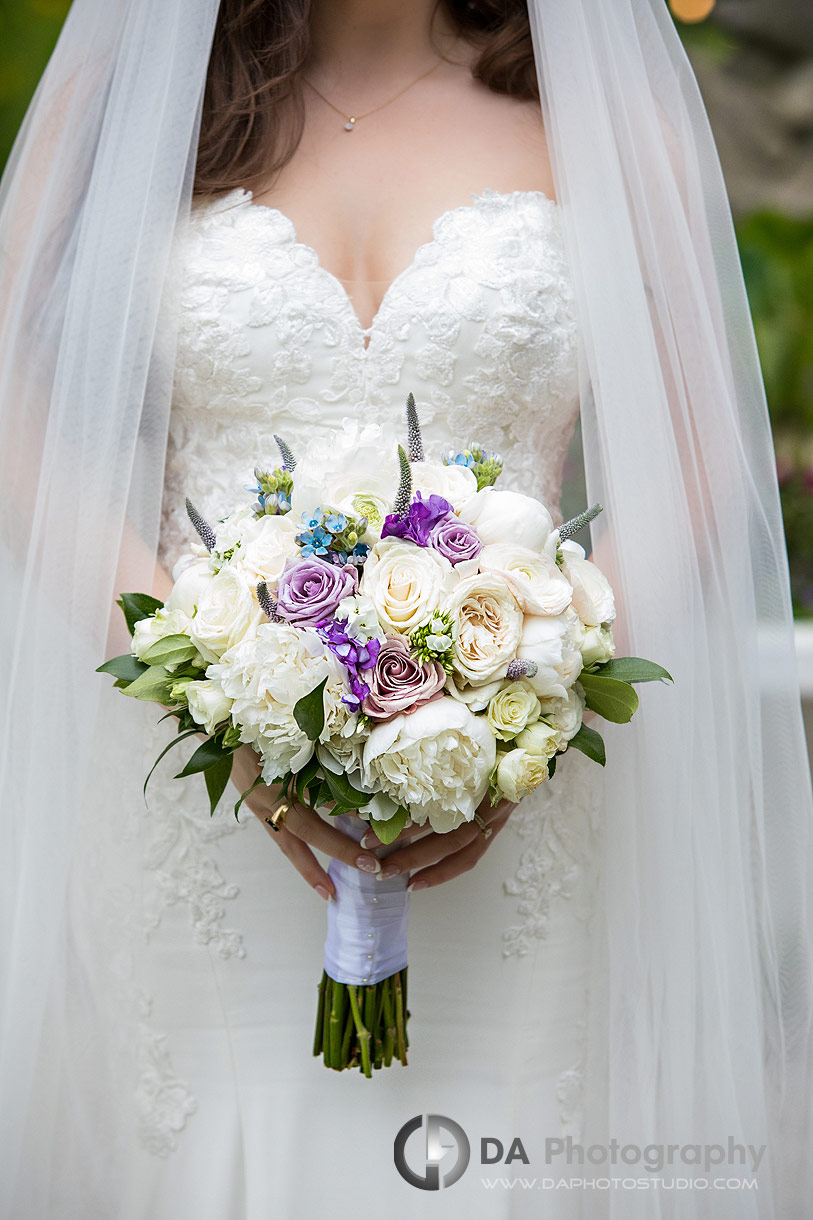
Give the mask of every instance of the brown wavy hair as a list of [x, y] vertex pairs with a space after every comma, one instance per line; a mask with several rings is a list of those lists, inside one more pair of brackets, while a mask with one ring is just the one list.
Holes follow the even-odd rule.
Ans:
[[[241, 185], [256, 186], [287, 164], [300, 142], [304, 121], [301, 75], [311, 50], [310, 19], [312, 0], [221, 0], [207, 73], [194, 188], [195, 195], [209, 195]], [[461, 34], [480, 50], [472, 75], [494, 91], [528, 101], [539, 97], [526, 0], [437, 0], [436, 11], [442, 8]]]

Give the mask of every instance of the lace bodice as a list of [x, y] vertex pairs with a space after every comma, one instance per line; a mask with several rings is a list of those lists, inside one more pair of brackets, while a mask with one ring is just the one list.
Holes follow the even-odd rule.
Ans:
[[506, 468], [500, 484], [535, 494], [549, 505], [557, 524], [563, 462], [578, 413], [576, 322], [558, 204], [539, 191], [483, 192], [466, 205], [450, 209], [434, 223], [433, 234], [389, 287], [369, 329], [362, 326], [342, 282], [322, 267], [315, 249], [298, 242], [292, 222], [279, 210], [253, 203], [251, 193], [237, 187], [213, 201], [196, 204], [176, 237], [171, 274], [179, 313], [179, 341], [170, 428], [161, 547], [163, 561], [170, 565], [190, 540], [183, 499], [187, 494], [209, 518], [220, 518], [240, 503], [254, 466], [278, 460], [273, 434], [282, 434], [294, 448], [307, 435], [336, 426], [344, 416], [358, 414], [402, 429], [405, 398], [411, 390], [416, 397], [428, 454], [474, 440], [503, 454]]

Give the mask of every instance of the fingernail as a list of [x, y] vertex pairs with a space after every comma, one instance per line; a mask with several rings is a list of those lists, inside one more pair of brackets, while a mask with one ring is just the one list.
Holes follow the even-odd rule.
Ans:
[[429, 882], [424, 879], [418, 879], [409, 883], [407, 890], [411, 892], [428, 887]]
[[326, 900], [330, 899], [330, 894], [328, 890], [321, 884], [314, 887], [317, 893]]
[[377, 877], [377, 880], [383, 880], [400, 874], [401, 870], [399, 866], [395, 865], [388, 865], [383, 867]]
[[381, 863], [376, 856], [370, 856], [360, 855], [356, 860], [357, 867], [365, 872], [376, 873], [381, 870]]
[[360, 841], [360, 845], [363, 847], [370, 848], [380, 845], [380, 841], [374, 831], [369, 831], [365, 833]]

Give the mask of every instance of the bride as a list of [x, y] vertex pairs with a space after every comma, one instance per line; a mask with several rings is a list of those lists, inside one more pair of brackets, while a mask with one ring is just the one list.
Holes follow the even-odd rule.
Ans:
[[[795, 670], [786, 561], [767, 412], [722, 178], [699, 94], [662, 0], [502, 0], [204, 0], [77, 0], [18, 140], [0, 190], [4, 609], [11, 643], [3, 701], [2, 1214], [32, 1220], [78, 1215], [107, 1220], [346, 1215], [373, 1199], [399, 1219], [432, 1207], [423, 1190], [438, 1167], [442, 1216], [802, 1218], [810, 1188], [811, 795]], [[411, 390], [432, 452], [475, 439], [504, 455], [503, 484], [539, 496], [560, 517], [565, 454], [580, 414], [588, 498], [605, 506], [590, 536], [617, 596], [616, 650], [664, 663], [675, 686], [646, 689], [630, 726], [604, 725], [606, 769], [569, 750], [551, 782], [521, 804], [481, 808], [490, 836], [471, 823], [448, 835], [406, 833], [387, 857], [295, 804], [277, 833], [266, 825], [279, 795], [257, 788], [237, 822], [227, 800], [210, 819], [201, 788], [162, 763], [143, 804], [140, 784], [169, 731], [98, 680], [96, 665], [129, 645], [112, 604], [119, 591], [151, 587], [163, 598], [190, 539], [184, 497], [217, 520], [282, 434], [293, 448], [351, 418], [397, 430]], [[329, 1072], [310, 1052], [333, 857], [365, 870], [410, 872], [410, 1061], [365, 1078]], [[245, 790], [258, 769], [244, 746], [232, 780]]]

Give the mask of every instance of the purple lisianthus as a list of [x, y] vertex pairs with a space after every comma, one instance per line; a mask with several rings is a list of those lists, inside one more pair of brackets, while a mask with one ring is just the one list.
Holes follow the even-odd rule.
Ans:
[[440, 519], [433, 527], [428, 538], [428, 545], [435, 549], [453, 565], [477, 557], [483, 548], [483, 543], [472, 526], [462, 521], [454, 513]]
[[362, 705], [363, 711], [373, 719], [387, 720], [401, 713], [410, 713], [422, 705], [442, 696], [446, 677], [443, 667], [437, 662], [422, 662], [412, 654], [408, 642], [401, 636], [387, 637], [380, 649], [376, 663], [368, 677], [370, 690]]
[[277, 584], [277, 615], [297, 626], [314, 628], [332, 617], [341, 599], [356, 594], [358, 587], [358, 569], [350, 565], [337, 567], [315, 556], [288, 559]]
[[394, 536], [410, 540], [420, 546], [425, 547], [429, 545], [429, 535], [437, 523], [454, 511], [452, 504], [437, 494], [432, 494], [426, 499], [419, 490], [410, 505], [408, 514], [402, 518], [392, 513], [386, 516], [381, 532], [381, 537]]
[[382, 641], [374, 637], [366, 642], [351, 638], [347, 633], [345, 623], [334, 620], [318, 624], [319, 634], [347, 671], [347, 677], [350, 693], [342, 697], [342, 701], [354, 712], [358, 711], [370, 689], [361, 676], [362, 672], [372, 669], [375, 664], [382, 646]]

